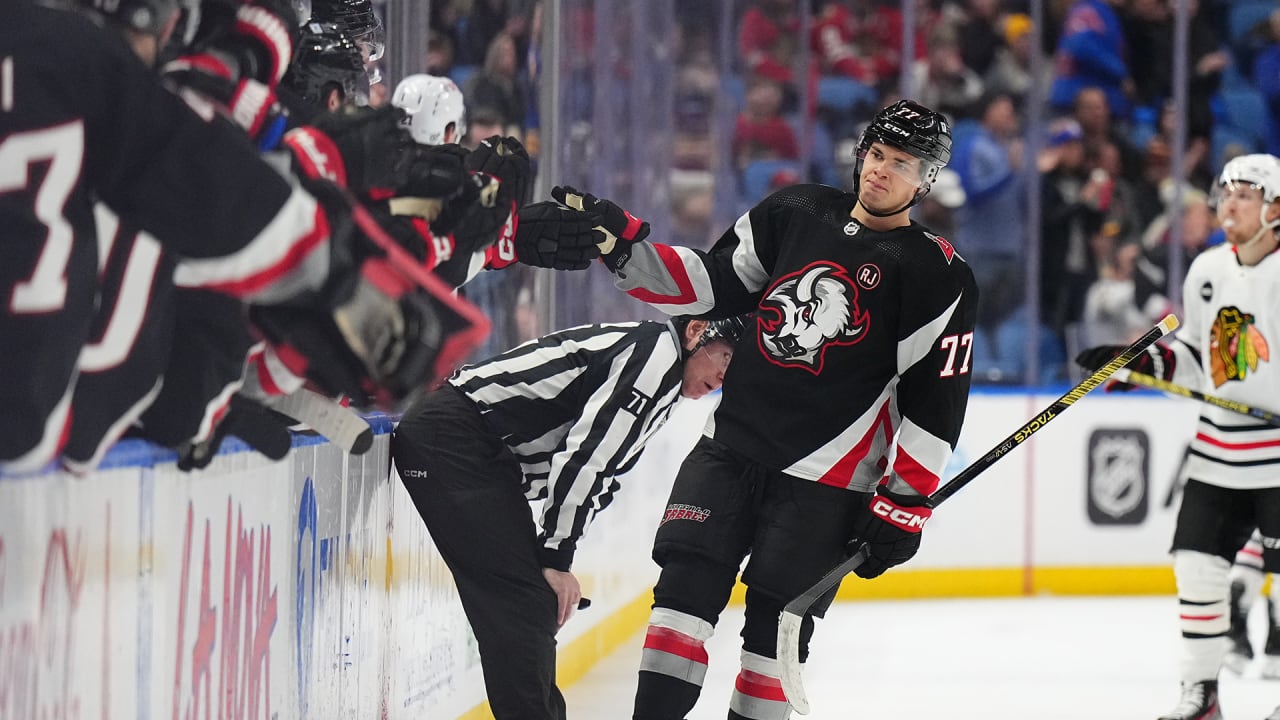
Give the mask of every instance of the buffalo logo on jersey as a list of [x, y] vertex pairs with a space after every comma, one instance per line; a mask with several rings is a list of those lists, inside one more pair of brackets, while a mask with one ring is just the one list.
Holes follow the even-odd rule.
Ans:
[[1254, 314], [1244, 312], [1233, 306], [1220, 309], [1211, 329], [1209, 354], [1210, 368], [1215, 387], [1219, 387], [1231, 380], [1239, 381], [1244, 380], [1249, 371], [1257, 371], [1260, 361], [1269, 361], [1269, 344], [1255, 325]]
[[764, 355], [772, 363], [780, 366], [803, 368], [816, 375], [822, 372], [826, 348], [836, 345], [854, 345], [867, 335], [870, 321], [869, 314], [859, 308], [857, 287], [844, 268], [830, 263], [818, 262], [783, 277], [771, 288], [761, 302], [757, 320], [759, 328], [759, 344]]

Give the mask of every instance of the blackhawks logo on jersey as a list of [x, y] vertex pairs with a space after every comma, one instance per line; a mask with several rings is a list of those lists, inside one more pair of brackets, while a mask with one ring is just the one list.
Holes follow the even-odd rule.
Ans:
[[825, 262], [816, 262], [798, 271], [782, 277], [768, 292], [761, 302], [758, 317], [760, 346], [765, 357], [778, 366], [803, 368], [815, 374], [821, 373], [826, 349], [834, 345], [853, 345], [866, 336], [870, 321], [869, 314], [858, 306], [858, 290], [843, 267]]
[[1269, 361], [1269, 344], [1254, 324], [1254, 314], [1242, 312], [1238, 307], [1230, 306], [1220, 309], [1211, 329], [1209, 355], [1210, 369], [1215, 387], [1219, 387], [1231, 380], [1242, 381], [1250, 371], [1256, 371], [1260, 361]]

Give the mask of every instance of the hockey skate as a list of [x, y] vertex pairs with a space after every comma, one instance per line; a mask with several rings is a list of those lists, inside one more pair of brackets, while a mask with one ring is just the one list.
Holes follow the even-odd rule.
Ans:
[[[1267, 640], [1264, 649], [1264, 657], [1260, 675], [1265, 679], [1280, 679], [1280, 628], [1277, 624], [1275, 613], [1276, 609], [1274, 600], [1268, 599], [1268, 613], [1269, 627]], [[1279, 717], [1273, 712], [1273, 716]]]
[[1215, 680], [1192, 683], [1183, 683], [1181, 696], [1179, 704], [1171, 711], [1161, 716], [1157, 720], [1221, 720], [1222, 716], [1218, 699], [1218, 684]]
[[1248, 665], [1252, 662], [1254, 655], [1248, 636], [1247, 620], [1248, 616], [1242, 607], [1242, 599], [1245, 589], [1243, 582], [1236, 581], [1231, 584], [1230, 609], [1230, 628], [1228, 632], [1230, 647], [1224, 659], [1224, 666], [1238, 675], [1243, 675]]

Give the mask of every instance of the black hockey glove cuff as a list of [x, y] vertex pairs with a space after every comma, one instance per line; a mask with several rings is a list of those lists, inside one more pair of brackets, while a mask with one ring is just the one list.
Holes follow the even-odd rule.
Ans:
[[601, 254], [597, 244], [601, 236], [596, 228], [600, 222], [599, 214], [571, 209], [552, 201], [545, 201], [524, 206], [518, 213], [514, 245], [517, 259], [526, 265], [563, 270], [579, 270], [587, 268]]
[[633, 245], [646, 239], [650, 232], [650, 224], [640, 220], [613, 202], [590, 194], [585, 194], [569, 186], [555, 186], [550, 193], [559, 202], [572, 208], [598, 214], [601, 219], [599, 227], [604, 237], [600, 244], [601, 259], [614, 274], [620, 274], [631, 258]]
[[883, 484], [859, 512], [855, 522], [855, 536], [849, 545], [851, 551], [856, 551], [862, 542], [868, 545], [869, 557], [854, 571], [861, 577], [868, 579], [877, 577], [890, 568], [901, 564], [912, 558], [920, 546], [922, 529], [932, 512], [926, 496], [891, 492]]
[[[1167, 381], [1172, 380], [1176, 365], [1176, 355], [1172, 349], [1160, 343], [1154, 343], [1127, 364], [1128, 369]], [[1075, 359], [1076, 363], [1083, 368], [1092, 372], [1100, 369], [1125, 350], [1127, 346], [1115, 345], [1101, 345], [1081, 351]], [[1125, 392], [1135, 389], [1135, 385], [1112, 379], [1103, 389], [1107, 392]]]

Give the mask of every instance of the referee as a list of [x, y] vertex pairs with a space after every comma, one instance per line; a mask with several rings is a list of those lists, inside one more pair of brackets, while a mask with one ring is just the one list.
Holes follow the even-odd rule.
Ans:
[[[719, 388], [748, 316], [709, 321], [681, 316], [666, 323], [642, 322], [584, 326], [553, 333], [458, 371], [442, 388], [416, 402], [405, 414], [392, 436], [391, 447], [396, 469], [455, 580], [462, 603], [477, 638], [490, 707], [496, 719], [548, 720], [565, 718], [565, 702], [555, 683], [555, 634], [578, 607], [582, 592], [571, 567], [576, 547], [594, 517], [610, 503], [620, 486], [615, 478], [633, 466], [647, 442], [663, 424], [680, 397], [699, 398]], [[527, 503], [544, 500], [536, 522]]]

